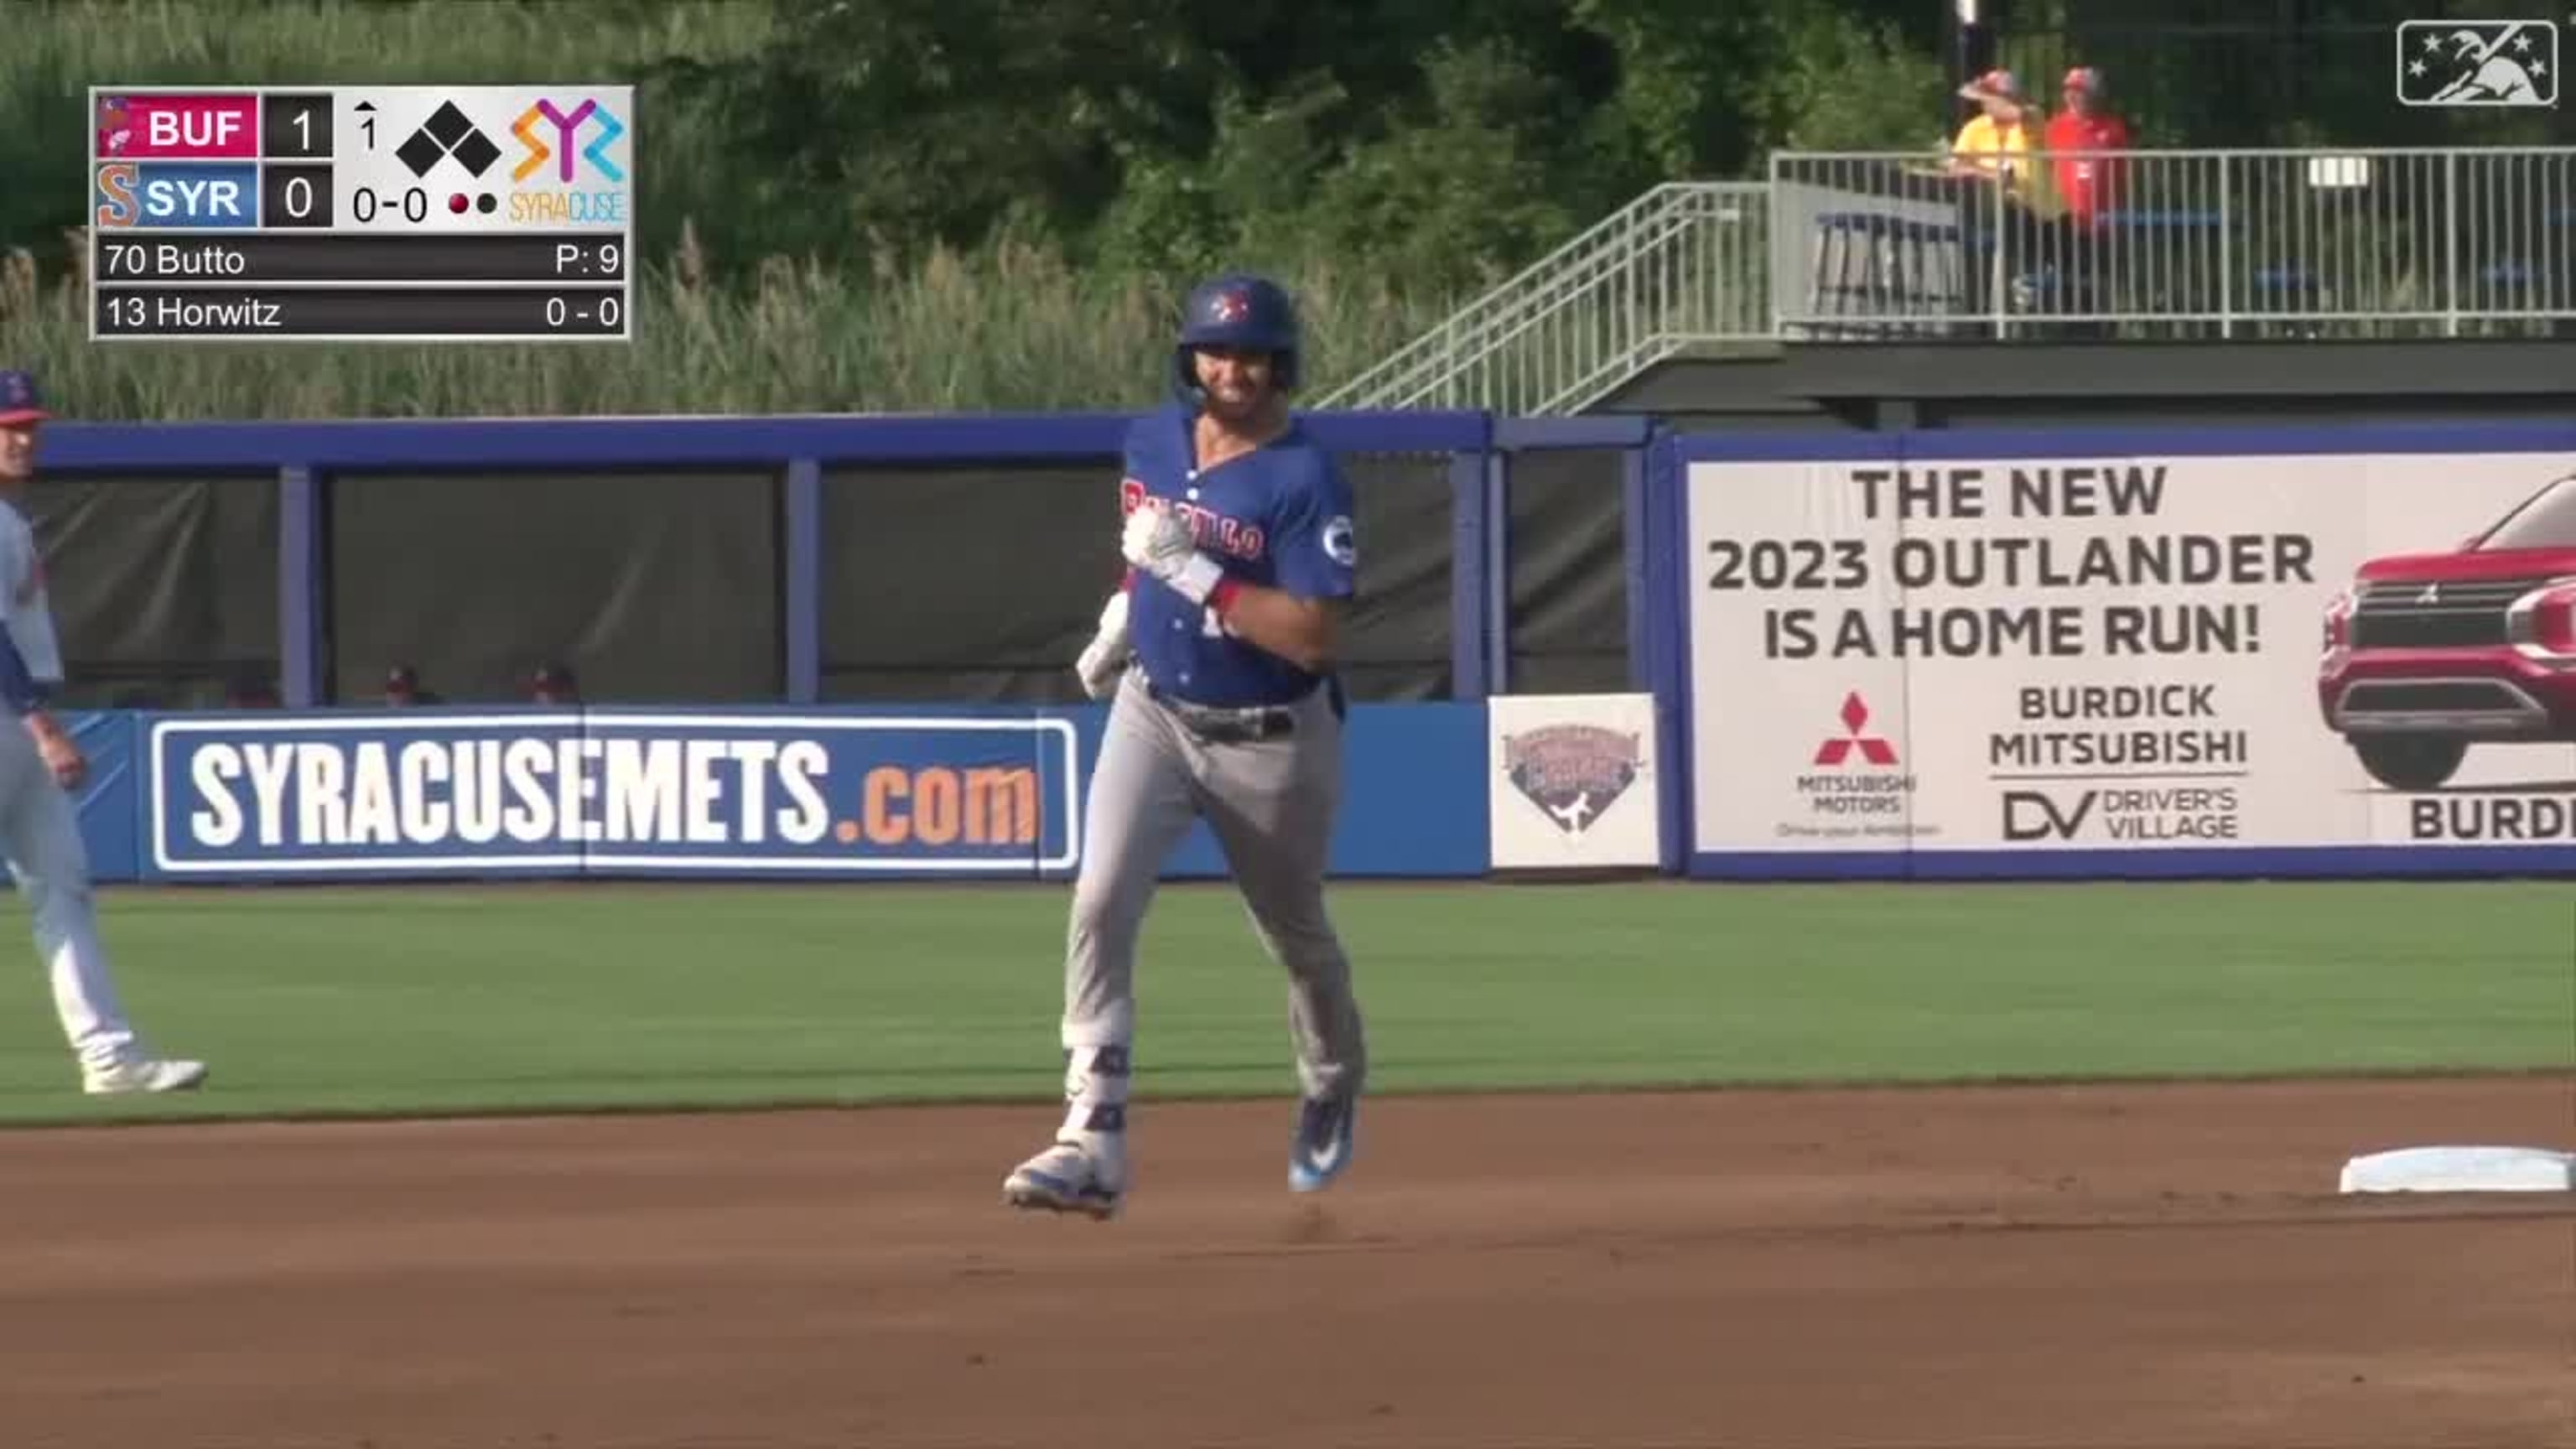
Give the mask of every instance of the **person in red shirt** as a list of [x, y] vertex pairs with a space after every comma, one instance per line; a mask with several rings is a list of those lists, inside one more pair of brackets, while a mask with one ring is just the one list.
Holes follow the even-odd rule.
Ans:
[[[2108, 253], [2113, 243], [2103, 224], [2106, 215], [2123, 204], [2124, 179], [2118, 159], [2093, 153], [2129, 150], [2133, 143], [2127, 123], [2105, 106], [2101, 73], [2090, 66], [2069, 69], [2060, 88], [2065, 108], [2046, 122], [2043, 149], [2050, 157], [2055, 187], [2064, 209], [2056, 228], [2070, 293], [2062, 301], [2067, 311], [2098, 312], [2117, 304], [2112, 274], [2118, 268]], [[2078, 333], [2108, 333], [2106, 323], [2072, 329]]]
[[2061, 88], [2065, 109], [2047, 121], [2043, 147], [2052, 154], [2056, 185], [2070, 216], [2081, 230], [2094, 229], [2104, 212], [2119, 205], [2117, 161], [2079, 153], [2127, 150], [2133, 144], [2127, 124], [2103, 105], [2101, 73], [2092, 67], [2078, 67], [2067, 72]]

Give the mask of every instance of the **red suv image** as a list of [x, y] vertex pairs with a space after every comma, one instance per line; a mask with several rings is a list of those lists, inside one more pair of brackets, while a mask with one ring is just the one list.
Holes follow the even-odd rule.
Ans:
[[2546, 485], [2455, 551], [2382, 557], [2366, 561], [2326, 611], [2317, 692], [2327, 726], [2346, 737], [2369, 775], [2393, 790], [2437, 789], [2456, 772], [2473, 742], [2576, 741], [2576, 473]]

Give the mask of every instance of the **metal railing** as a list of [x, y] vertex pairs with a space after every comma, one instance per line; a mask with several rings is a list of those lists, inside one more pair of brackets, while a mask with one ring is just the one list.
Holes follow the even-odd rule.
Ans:
[[2576, 336], [2576, 147], [2037, 152], [2024, 157], [2012, 184], [1948, 173], [1940, 155], [1920, 152], [1775, 153], [1768, 182], [1678, 182], [1657, 187], [1485, 294], [1433, 330], [1318, 399], [1324, 408], [1460, 407], [1523, 417], [1578, 413], [1661, 360], [1729, 345], [1881, 339]]
[[1775, 332], [1766, 286], [1772, 243], [1767, 202], [1771, 187], [1759, 182], [1671, 183], [1655, 188], [1480, 297], [1430, 332], [1318, 398], [1324, 408], [1473, 408], [1508, 416], [1559, 416], [1578, 412], [1647, 367], [1690, 346], [1729, 342], [1769, 343]]
[[2063, 337], [2464, 336], [2576, 330], [2576, 148], [2032, 152], [2010, 167], [1959, 175], [1922, 153], [1778, 153], [1771, 160], [1773, 321], [1783, 339]]

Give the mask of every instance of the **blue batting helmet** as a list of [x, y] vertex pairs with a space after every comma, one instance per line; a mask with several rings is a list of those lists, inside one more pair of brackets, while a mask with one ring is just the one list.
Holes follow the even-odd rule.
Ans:
[[1211, 346], [1261, 350], [1273, 353], [1275, 378], [1283, 391], [1296, 387], [1300, 341], [1294, 306], [1286, 290], [1267, 278], [1247, 273], [1232, 273], [1204, 282], [1189, 295], [1175, 353], [1176, 382], [1186, 396], [1197, 397], [1199, 387], [1190, 354], [1196, 347]]

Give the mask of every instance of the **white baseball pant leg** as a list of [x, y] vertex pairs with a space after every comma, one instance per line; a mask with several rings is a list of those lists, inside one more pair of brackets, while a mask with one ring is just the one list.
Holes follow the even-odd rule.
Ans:
[[1147, 695], [1140, 671], [1124, 675], [1108, 715], [1089, 789], [1082, 853], [1068, 925], [1062, 1043], [1066, 1056], [1067, 1137], [1094, 1143], [1094, 1133], [1123, 1133], [1133, 1064], [1131, 1052], [1136, 1025], [1134, 977], [1138, 940], [1164, 864], [1198, 817], [1198, 805], [1174, 724]]
[[117, 996], [96, 921], [88, 858], [72, 800], [51, 775], [21, 722], [0, 718], [0, 846], [19, 893], [31, 910], [35, 945], [48, 970], [60, 1024], [71, 1049], [84, 1066], [104, 1065], [132, 1052], [136, 1035]]

